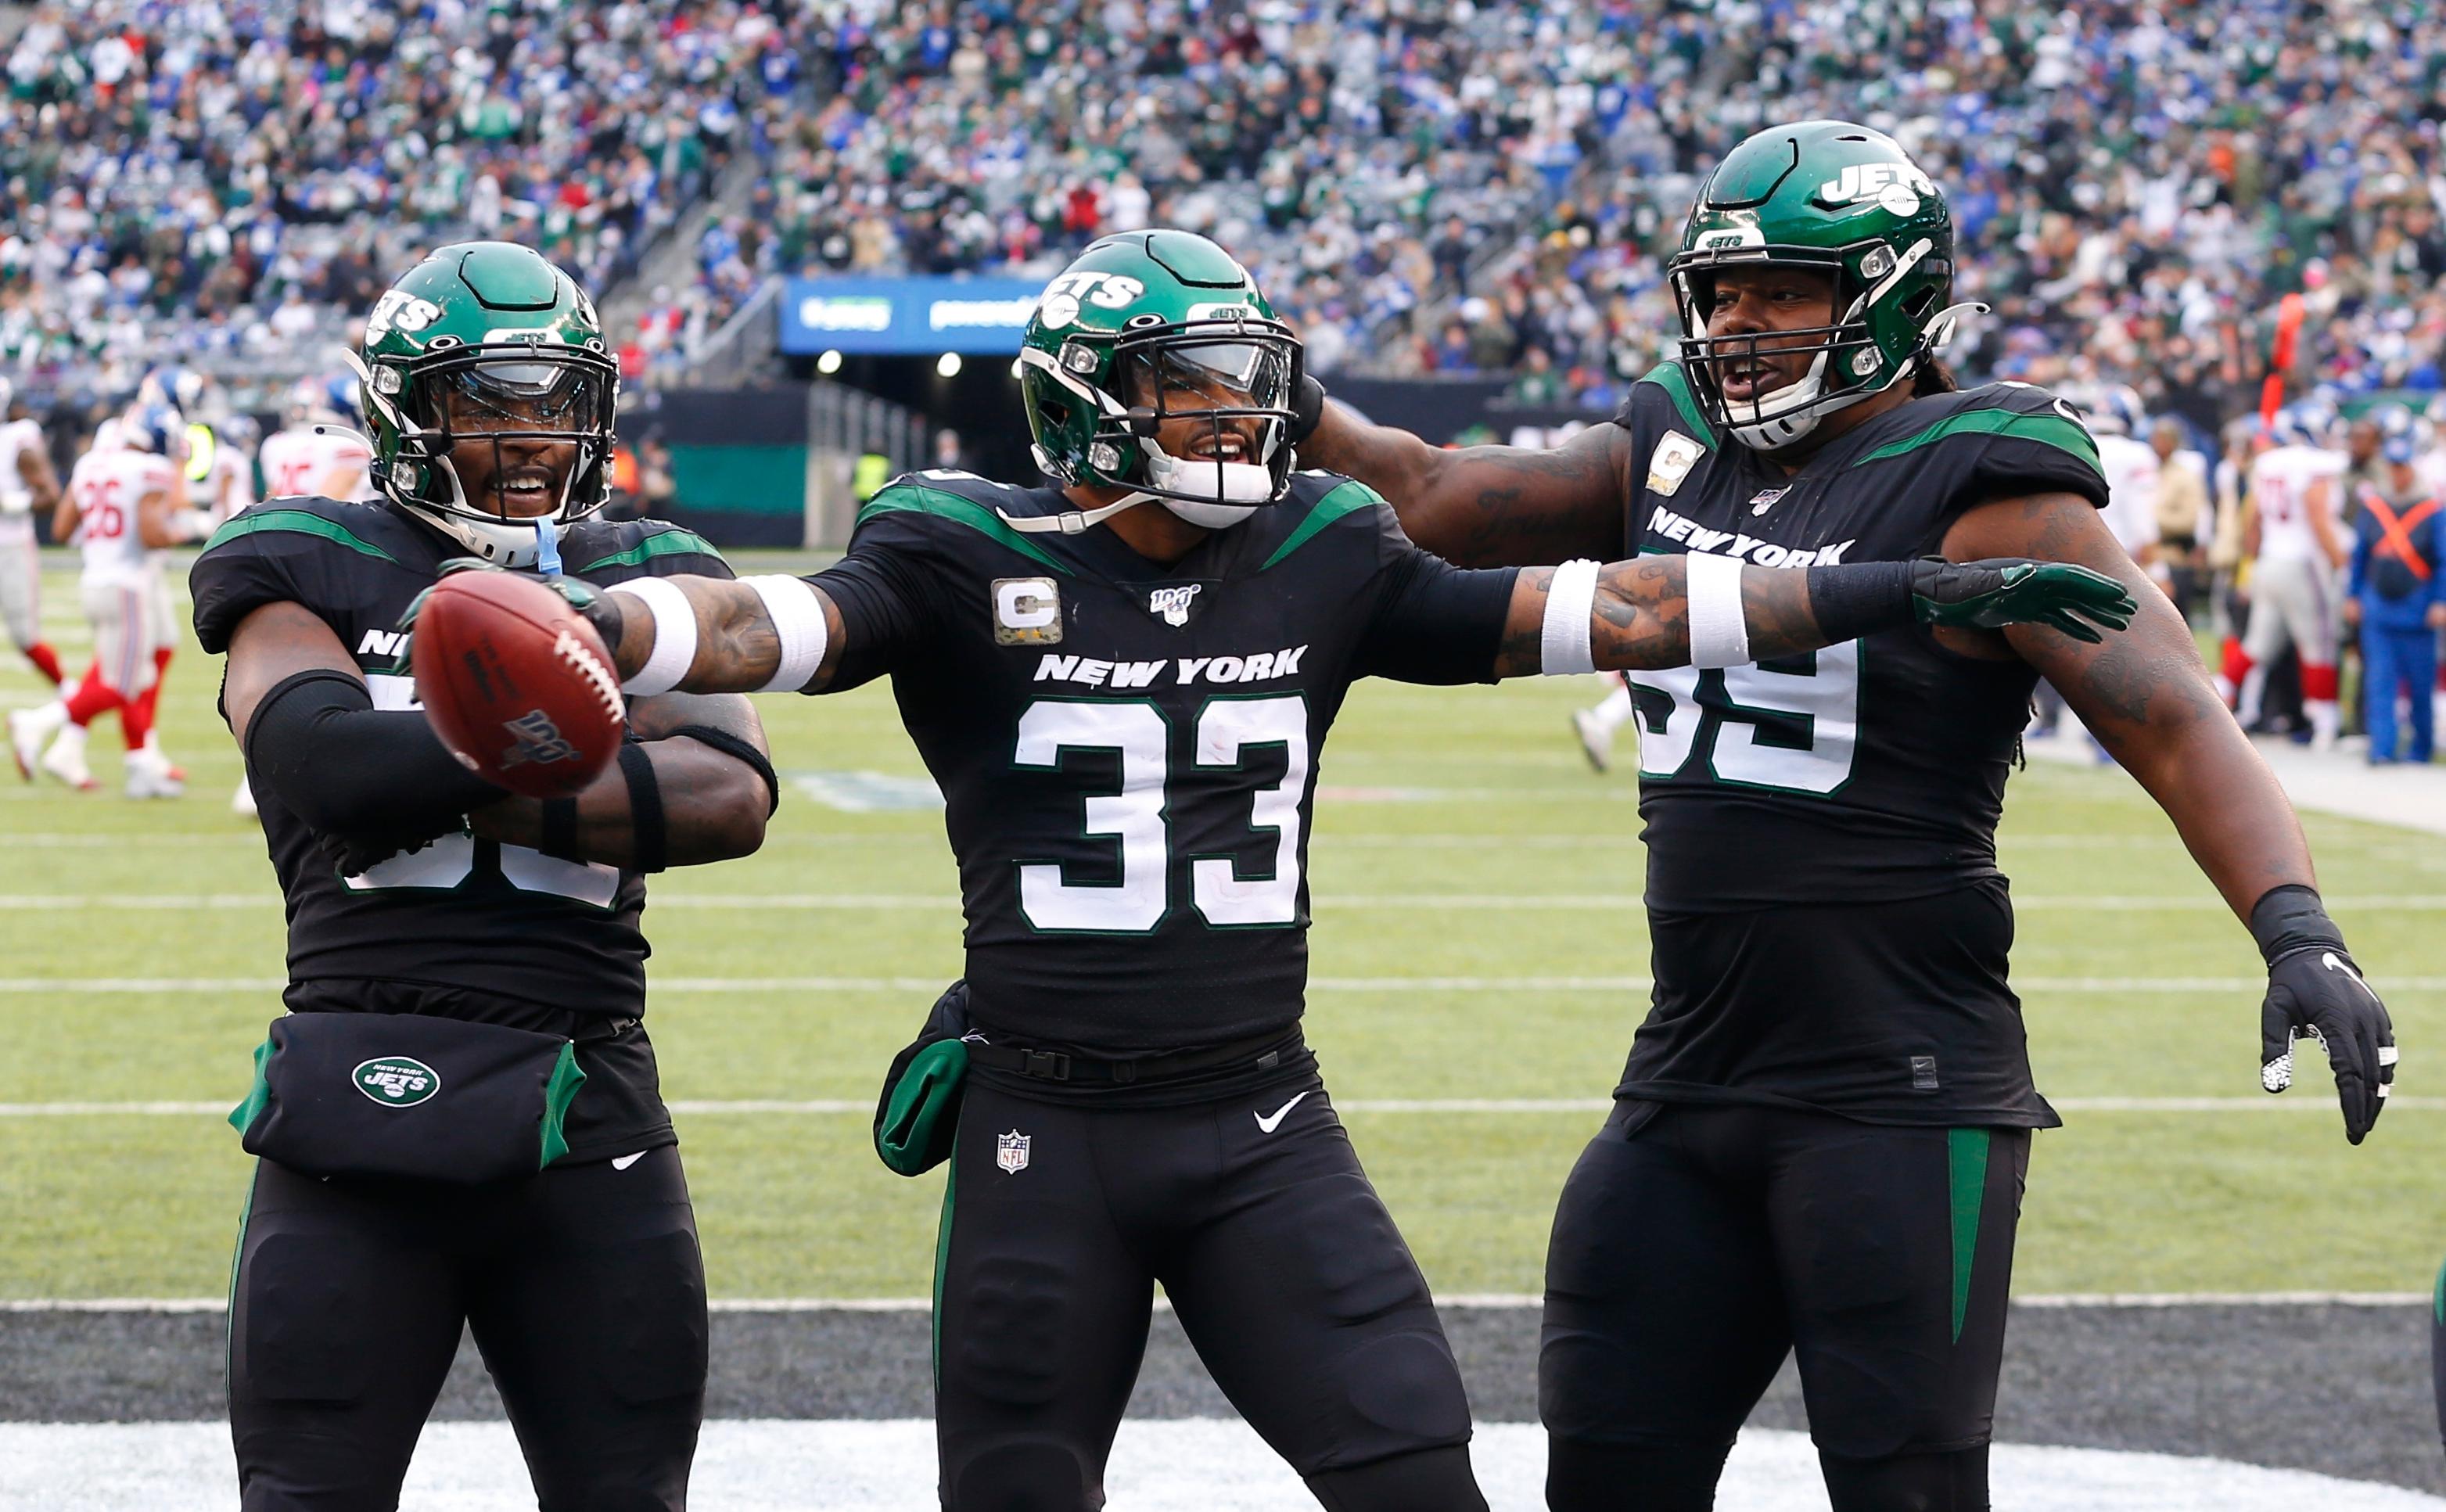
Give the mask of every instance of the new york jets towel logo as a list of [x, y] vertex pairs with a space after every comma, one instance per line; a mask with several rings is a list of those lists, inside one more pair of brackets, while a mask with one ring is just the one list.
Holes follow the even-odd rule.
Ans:
[[439, 1073], [425, 1064], [408, 1057], [376, 1057], [360, 1063], [351, 1073], [351, 1081], [365, 1096], [381, 1106], [394, 1107], [413, 1106], [430, 1100], [438, 1091], [442, 1083]]

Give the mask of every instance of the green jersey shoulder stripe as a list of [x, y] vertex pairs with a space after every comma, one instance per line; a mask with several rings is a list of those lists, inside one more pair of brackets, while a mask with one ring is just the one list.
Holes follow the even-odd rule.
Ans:
[[237, 539], [260, 532], [282, 532], [319, 536], [352, 550], [386, 561], [398, 561], [387, 551], [358, 537], [343, 525], [308, 511], [290, 509], [250, 511], [234, 518], [216, 529], [205, 544], [207, 552]]
[[1071, 569], [1004, 521], [995, 512], [982, 503], [946, 492], [903, 483], [878, 493], [859, 510], [856, 522], [860, 525], [887, 514], [913, 511], [960, 523], [1035, 561], [1063, 574], [1070, 575]]
[[1667, 361], [1654, 366], [1638, 381], [1639, 385], [1653, 385], [1665, 391], [1684, 422], [1695, 433], [1695, 438], [1713, 445], [1715, 441], [1711, 428], [1699, 407], [1689, 386], [1686, 374], [1677, 361]]
[[1382, 497], [1367, 485], [1355, 480], [1345, 480], [1322, 497], [1259, 568], [1261, 573], [1287, 558], [1326, 528], [1345, 516], [1384, 502]]
[[577, 576], [615, 566], [637, 566], [656, 557], [686, 554], [699, 555], [721, 559], [720, 552], [703, 538], [685, 528], [671, 526], [647, 537], [629, 548], [571, 569]]
[[1899, 456], [1953, 436], [1984, 434], [2034, 442], [2066, 451], [2094, 470], [2103, 472], [2094, 441], [2081, 425], [2057, 415], [2022, 413], [2001, 408], [1985, 408], [1951, 414], [1916, 433], [1873, 449], [1858, 459], [1853, 466]]

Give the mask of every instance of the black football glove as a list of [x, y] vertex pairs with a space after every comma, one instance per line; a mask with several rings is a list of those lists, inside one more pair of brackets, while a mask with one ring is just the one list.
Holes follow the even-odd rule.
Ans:
[[2255, 905], [2249, 926], [2268, 966], [2269, 983], [2262, 1011], [2262, 1085], [2268, 1093], [2282, 1093], [2293, 1083], [2295, 1044], [2305, 1035], [2318, 1041], [2327, 1054], [2338, 1088], [2348, 1142], [2360, 1144], [2382, 1111], [2394, 1079], [2398, 1054], [2388, 1011], [2347, 952], [2339, 930], [2324, 912], [2316, 890], [2298, 884], [2274, 888]]
[[2117, 631], [2127, 628], [2137, 607], [2130, 593], [2116, 579], [2077, 565], [2006, 558], [1958, 564], [1932, 558], [1915, 562], [1911, 587], [1915, 614], [1921, 624], [1995, 630], [2021, 623], [2040, 623], [2076, 639], [2095, 644], [2103, 638], [2098, 626]]
[[[604, 636], [607, 646], [616, 646], [622, 618], [618, 606], [586, 581], [555, 573], [536, 579], [558, 595]], [[396, 675], [409, 675], [414, 623], [440, 580], [464, 571], [497, 572], [509, 570], [479, 558], [461, 557], [444, 559], [439, 567], [435, 583], [420, 591], [403, 612], [395, 627], [402, 636], [391, 671]]]

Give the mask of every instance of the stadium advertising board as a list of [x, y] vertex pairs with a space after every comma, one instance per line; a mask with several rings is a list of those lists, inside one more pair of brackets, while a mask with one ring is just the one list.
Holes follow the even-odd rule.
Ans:
[[1043, 286], [1040, 280], [986, 277], [967, 278], [916, 276], [798, 278], [788, 281], [782, 296], [781, 348], [788, 355], [808, 355], [829, 350], [867, 354], [1017, 353], [1023, 330]]

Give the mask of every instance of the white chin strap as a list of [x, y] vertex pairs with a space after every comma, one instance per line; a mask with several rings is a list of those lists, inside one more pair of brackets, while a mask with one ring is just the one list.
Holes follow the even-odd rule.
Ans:
[[1151, 501], [1159, 502], [1184, 521], [1209, 529], [1226, 529], [1244, 521], [1273, 496], [1273, 482], [1270, 469], [1261, 464], [1172, 460], [1149, 442], [1142, 444], [1147, 454], [1148, 481], [1170, 490], [1209, 496], [1192, 501], [1135, 491], [1107, 505], [1053, 516], [1015, 516], [997, 510], [1004, 521], [1018, 532], [1078, 534], [1124, 510]]

